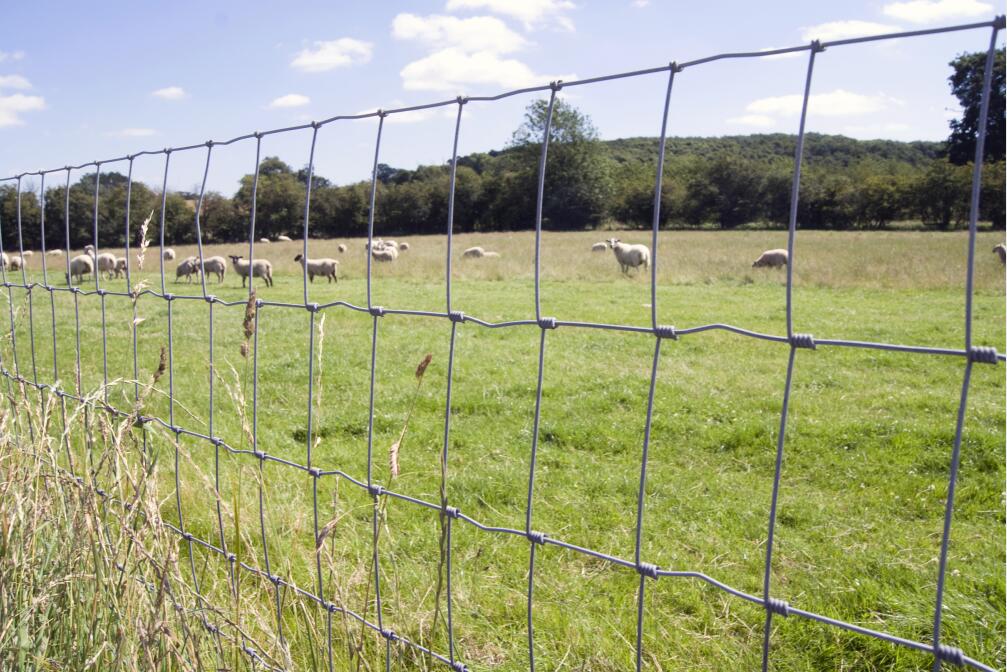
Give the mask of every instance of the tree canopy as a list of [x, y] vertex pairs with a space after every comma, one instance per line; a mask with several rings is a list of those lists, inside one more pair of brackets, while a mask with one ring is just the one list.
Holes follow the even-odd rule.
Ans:
[[[986, 52], [961, 54], [950, 63], [953, 72], [949, 79], [953, 95], [957, 97], [962, 108], [962, 118], [950, 120], [951, 133], [948, 139], [948, 158], [954, 164], [961, 165], [974, 160], [978, 133], [982, 90], [987, 56]], [[984, 160], [1003, 161], [1005, 154], [1005, 53], [998, 49], [995, 53], [987, 127], [987, 133], [984, 149]]]

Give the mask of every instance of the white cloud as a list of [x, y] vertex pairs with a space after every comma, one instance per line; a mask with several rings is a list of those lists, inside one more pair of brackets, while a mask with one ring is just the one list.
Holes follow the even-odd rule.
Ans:
[[885, 15], [898, 19], [918, 24], [931, 23], [963, 18], [991, 18], [994, 13], [994, 9], [992, 5], [974, 0], [912, 0], [905, 2], [896, 2], [885, 5], [882, 10]]
[[0, 127], [19, 125], [24, 123], [20, 117], [21, 113], [42, 110], [46, 108], [45, 103], [43, 98], [38, 96], [27, 96], [19, 93], [7, 96], [0, 96]]
[[6, 52], [0, 51], [0, 62], [4, 62], [8, 60], [17, 61], [24, 59], [25, 53], [21, 50], [13, 52]]
[[[902, 104], [899, 100], [883, 94], [869, 95], [854, 93], [839, 88], [831, 92], [811, 95], [809, 101], [809, 111], [816, 116], [831, 117], [853, 116], [874, 113]], [[776, 116], [791, 116], [799, 114], [803, 101], [803, 96], [798, 94], [787, 95], [758, 99], [746, 105], [746, 111], [757, 115]]]
[[25, 78], [19, 75], [0, 75], [0, 89], [26, 89], [31, 88], [30, 82]]
[[452, 11], [471, 9], [485, 10], [513, 18], [522, 22], [527, 31], [550, 23], [555, 23], [559, 28], [570, 31], [574, 30], [573, 22], [565, 13], [577, 7], [571, 0], [447, 0], [446, 9]]
[[534, 73], [526, 64], [514, 59], [503, 59], [489, 51], [467, 53], [455, 48], [448, 48], [436, 52], [424, 58], [409, 64], [399, 72], [406, 90], [426, 90], [461, 93], [466, 85], [491, 85], [504, 88], [519, 88], [543, 84], [558, 79], [575, 79], [577, 75], [547, 75]]
[[306, 96], [299, 94], [288, 94], [274, 99], [268, 106], [272, 108], [288, 108], [299, 107], [307, 105], [310, 103], [310, 99]]
[[803, 28], [801, 36], [803, 40], [808, 41], [815, 40], [828, 41], [898, 32], [902, 29], [898, 26], [858, 20], [847, 20], [823, 23], [815, 26]]
[[634, 7], [638, 8], [642, 8], [646, 7], [650, 4], [650, 0], [633, 0], [631, 4]]
[[740, 125], [764, 128], [774, 126], [776, 122], [772, 117], [766, 115], [756, 114], [750, 114], [727, 119], [727, 122]]
[[156, 130], [148, 128], [124, 128], [119, 130], [110, 132], [105, 135], [127, 138], [140, 137], [149, 137], [157, 134]]
[[346, 66], [365, 63], [370, 60], [373, 48], [371, 43], [351, 38], [341, 38], [333, 41], [315, 41], [312, 48], [301, 50], [290, 64], [293, 68], [307, 72], [323, 72]]
[[467, 52], [486, 51], [497, 53], [511, 53], [524, 47], [528, 44], [523, 37], [506, 26], [504, 22], [497, 18], [488, 16], [480, 16], [463, 19], [451, 16], [433, 15], [422, 17], [404, 12], [393, 19], [392, 34], [396, 39], [409, 40], [416, 40], [432, 48], [442, 48], [455, 47]]
[[156, 90], [151, 93], [152, 96], [165, 100], [180, 100], [185, 98], [189, 95], [180, 87], [176, 86], [170, 86]]

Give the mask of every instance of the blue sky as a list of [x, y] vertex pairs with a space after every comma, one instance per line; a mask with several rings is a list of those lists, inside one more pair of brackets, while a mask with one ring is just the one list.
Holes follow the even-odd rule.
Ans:
[[[0, 174], [6, 175], [236, 135], [345, 114], [441, 100], [460, 94], [493, 94], [518, 87], [657, 66], [727, 51], [757, 50], [860, 35], [988, 20], [1005, 8], [979, 0], [853, 0], [846, 2], [672, 2], [665, 0], [442, 0], [407, 3], [270, 2], [266, 0], [68, 3], [39, 1], [6, 6], [0, 33]], [[948, 62], [959, 53], [986, 49], [989, 30], [833, 48], [817, 56], [809, 130], [863, 138], [942, 139], [957, 107], [947, 88]], [[685, 70], [676, 80], [669, 123], [670, 135], [713, 135], [795, 131], [808, 55], [794, 57], [722, 62]], [[603, 138], [658, 134], [666, 77], [662, 74], [566, 90], [564, 96], [592, 117]], [[450, 159], [454, 109], [414, 114], [386, 122], [381, 161], [401, 168]], [[319, 131], [316, 172], [340, 183], [365, 178], [370, 170], [377, 121], [340, 121]], [[503, 147], [533, 96], [519, 96], [504, 102], [466, 106], [459, 151], [463, 153]], [[254, 165], [254, 140], [214, 150], [208, 187], [230, 194]], [[262, 155], [278, 155], [296, 167], [307, 163], [311, 131], [266, 137]], [[192, 190], [201, 179], [206, 150], [172, 155], [168, 187]], [[137, 159], [135, 176], [160, 186], [163, 157]]]

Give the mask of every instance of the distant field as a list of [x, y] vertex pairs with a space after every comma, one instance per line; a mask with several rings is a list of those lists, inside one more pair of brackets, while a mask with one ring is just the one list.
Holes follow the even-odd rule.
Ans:
[[[773, 593], [797, 607], [922, 642], [930, 641], [948, 465], [964, 368], [961, 358], [824, 347], [797, 353], [774, 551]], [[700, 571], [750, 594], [761, 595], [767, 523], [788, 347], [710, 330], [663, 344], [655, 397], [642, 558], [665, 569]], [[547, 333], [533, 528], [570, 543], [632, 560], [638, 477], [654, 337], [646, 334], [564, 327]], [[799, 231], [796, 241], [793, 291], [795, 330], [817, 337], [962, 348], [967, 235], [960, 233]], [[258, 447], [270, 454], [303, 464], [312, 439], [314, 465], [366, 479], [372, 316], [336, 306], [316, 317], [313, 434], [307, 438], [309, 312], [265, 305], [258, 319]], [[468, 322], [457, 327], [446, 498], [453, 506], [487, 525], [524, 528], [540, 331], [535, 325], [491, 330]], [[998, 669], [1005, 666], [1004, 367], [974, 366], [951, 542], [943, 641]], [[373, 464], [375, 482], [413, 497], [438, 502], [450, 323], [444, 318], [388, 315], [378, 319]], [[720, 322], [774, 335], [786, 334], [785, 271], [750, 267], [762, 250], [786, 245], [786, 232], [662, 232], [657, 250], [659, 323], [685, 328]], [[535, 553], [535, 658], [541, 669], [624, 670], [634, 663], [637, 574], [548, 545]], [[167, 419], [170, 384], [175, 424], [219, 436], [233, 447], [248, 448], [241, 421], [250, 422], [251, 369], [239, 352], [245, 306], [213, 307], [214, 374], [210, 372], [208, 307], [201, 300], [172, 303], [173, 359], [144, 410]], [[453, 596], [456, 657], [472, 669], [527, 670], [526, 604], [528, 541], [456, 524], [453, 528]], [[654, 670], [757, 669], [761, 660], [763, 609], [690, 579], [666, 578], [647, 584], [644, 667]], [[590, 245], [611, 235], [650, 245], [647, 232], [542, 234], [542, 314], [565, 320], [648, 326], [652, 315], [649, 273], [621, 274], [611, 252], [590, 253]], [[437, 513], [391, 499], [379, 542], [384, 626], [442, 653], [448, 650], [443, 618], [433, 630], [440, 527]], [[452, 309], [491, 322], [534, 319], [533, 233], [455, 235]], [[319, 485], [319, 525], [336, 520], [321, 552], [326, 597], [375, 619], [369, 572], [372, 499], [349, 483], [324, 478]], [[933, 657], [794, 617], [774, 619], [772, 670], [928, 670]], [[264, 465], [265, 536], [272, 572], [315, 591], [311, 479], [277, 463]], [[76, 358], [74, 296], [37, 289], [32, 294], [33, 331], [24, 291], [13, 289], [17, 368], [30, 380], [53, 383], [53, 332], [59, 380], [72, 390]], [[324, 669], [325, 613], [289, 594], [282, 605], [287, 654], [276, 639], [272, 584], [244, 575], [243, 623], [273, 658], [297, 669]], [[372, 303], [388, 308], [445, 311], [446, 237], [398, 237], [412, 246], [394, 263], [373, 265]], [[255, 459], [221, 453], [220, 476], [225, 538], [246, 563], [263, 567]], [[183, 437], [179, 475], [184, 524], [193, 534], [217, 543], [213, 445]], [[1005, 349], [1005, 270], [991, 250], [1003, 233], [981, 233], [976, 250], [975, 343]], [[309, 255], [341, 259], [339, 284], [309, 283], [309, 302], [368, 305], [363, 239], [309, 241]], [[109, 403], [129, 409], [134, 398], [130, 300], [105, 299]], [[259, 299], [303, 303], [301, 268], [293, 260], [302, 243], [256, 244], [256, 256], [274, 264], [275, 287], [256, 286]], [[95, 391], [104, 381], [100, 297], [79, 297], [82, 390]], [[167, 338], [167, 302], [144, 295], [137, 301], [140, 381], [148, 381]], [[163, 517], [177, 524], [172, 436], [154, 430]], [[194, 562], [210, 601], [230, 613], [226, 562], [198, 549]], [[428, 352], [433, 355], [399, 450], [400, 474], [389, 474], [389, 448], [399, 437], [414, 398], [416, 366]], [[347, 644], [360, 630], [332, 626], [336, 669], [357, 669]], [[222, 285], [207, 278], [207, 293], [238, 302], [246, 295], [231, 269]], [[133, 281], [160, 290], [156, 246]], [[173, 294], [200, 294], [200, 284], [175, 283], [174, 262], [166, 262], [166, 287]], [[370, 670], [382, 665], [384, 647], [369, 639], [361, 654]], [[404, 648], [398, 669], [440, 668]], [[475, 244], [501, 253], [500, 258], [463, 259], [460, 251]], [[204, 246], [204, 255], [247, 254], [247, 245]], [[15, 369], [10, 338], [0, 343], [4, 367]], [[88, 464], [87, 447], [75, 433], [76, 465]], [[29, 260], [28, 280], [41, 281], [40, 256]], [[208, 413], [211, 374], [215, 375], [213, 418]], [[125, 280], [110, 280], [104, 288], [125, 290]], [[196, 249], [175, 245], [179, 260]]]

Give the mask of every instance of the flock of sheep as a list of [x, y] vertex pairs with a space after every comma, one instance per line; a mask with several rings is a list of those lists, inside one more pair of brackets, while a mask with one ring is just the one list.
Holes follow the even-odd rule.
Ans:
[[[126, 258], [107, 253], [96, 254], [93, 245], [86, 245], [83, 254], [71, 258], [66, 278], [68, 285], [74, 280], [81, 283], [85, 275], [100, 273], [104, 277], [122, 277], [126, 270], [128, 262]], [[623, 243], [616, 237], [592, 245], [591, 252], [603, 252], [611, 248], [623, 274], [627, 274], [631, 269], [648, 268], [651, 262], [651, 254], [647, 245]], [[220, 256], [207, 257], [200, 263], [197, 256], [189, 256], [179, 262], [176, 268], [176, 282], [184, 278], [189, 282], [195, 277], [214, 275], [221, 284], [227, 271], [227, 260]], [[240, 255], [229, 255], [231, 266], [241, 279], [243, 288], [249, 276], [260, 278], [269, 286], [273, 286], [273, 266], [269, 260], [260, 258], [250, 263]], [[309, 280], [313, 282], [316, 276], [326, 278], [329, 283], [338, 281], [339, 260], [331, 258], [310, 259], [298, 254], [294, 258], [306, 271]], [[364, 247], [375, 261], [388, 263], [396, 261], [401, 253], [410, 250], [410, 243], [376, 239], [371, 243], [365, 242]], [[753, 267], [779, 268], [788, 265], [788, 253], [786, 249], [771, 249], [763, 252], [753, 263]], [[27, 257], [33, 255], [33, 251], [25, 251], [20, 255], [0, 254], [0, 268], [7, 270], [20, 270], [25, 266]], [[464, 250], [463, 257], [472, 259], [500, 257], [500, 253], [475, 246]], [[992, 251], [998, 255], [1002, 264], [1007, 264], [1007, 246], [998, 243]], [[172, 261], [177, 256], [172, 248], [164, 248], [163, 261]], [[46, 253], [51, 256], [63, 255], [62, 249], [54, 249]], [[345, 253], [348, 247], [341, 243], [337, 247], [338, 253]], [[277, 236], [278, 241], [291, 242], [289, 236]], [[269, 239], [263, 238], [259, 242], [268, 243]]]

